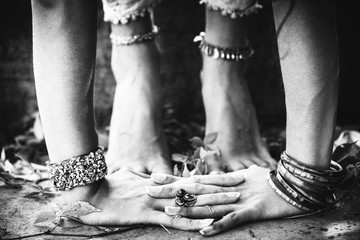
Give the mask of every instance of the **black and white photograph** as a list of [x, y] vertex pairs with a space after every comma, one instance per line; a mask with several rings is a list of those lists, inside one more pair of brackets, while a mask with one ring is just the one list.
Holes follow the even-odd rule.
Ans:
[[351, 1], [329, 0], [1, 0], [0, 5], [0, 240], [31, 239], [90, 239], [183, 240], [218, 239], [270, 240], [323, 239], [360, 240], [360, 25], [358, 9]]

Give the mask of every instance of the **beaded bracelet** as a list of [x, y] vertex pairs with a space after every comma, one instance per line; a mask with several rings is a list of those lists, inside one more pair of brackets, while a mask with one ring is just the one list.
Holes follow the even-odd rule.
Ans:
[[221, 58], [221, 59], [229, 61], [243, 61], [247, 60], [254, 54], [254, 50], [250, 47], [242, 48], [225, 48], [217, 46], [215, 46], [205, 41], [205, 34], [206, 33], [202, 32], [197, 36], [195, 37], [193, 41], [196, 42], [200, 42], [199, 44], [199, 48], [202, 53], [206, 55], [215, 59]]
[[111, 42], [116, 45], [128, 46], [129, 45], [133, 44], [152, 40], [158, 35], [159, 29], [158, 27], [154, 25], [151, 32], [140, 34], [132, 35], [128, 37], [124, 37], [116, 36], [112, 33], [110, 35]]
[[73, 157], [70, 159], [65, 160], [60, 163], [53, 163], [47, 162], [50, 179], [52, 179], [56, 189], [61, 191], [68, 190], [78, 186], [82, 186], [90, 184], [95, 182], [105, 177], [107, 173], [107, 167], [104, 156], [103, 148], [99, 146], [95, 151], [91, 151], [90, 153], [78, 156]]

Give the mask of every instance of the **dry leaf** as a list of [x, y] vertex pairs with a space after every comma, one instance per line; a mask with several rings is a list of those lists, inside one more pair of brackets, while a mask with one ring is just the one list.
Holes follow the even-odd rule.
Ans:
[[34, 222], [34, 226], [38, 227], [46, 231], [47, 230], [52, 230], [57, 226], [60, 221], [60, 216], [58, 216], [52, 211], [46, 211], [44, 212], [40, 212], [37, 216], [36, 220]]
[[76, 217], [85, 215], [89, 214], [93, 212], [100, 212], [101, 210], [96, 208], [88, 203], [83, 201], [75, 201], [77, 202], [70, 203], [66, 203], [60, 206], [60, 207], [62, 210], [62, 215], [65, 216]]
[[203, 141], [205, 145], [211, 144], [215, 142], [216, 139], [218, 134], [216, 133], [218, 132], [212, 132], [214, 133], [210, 133], [205, 136], [204, 141]]

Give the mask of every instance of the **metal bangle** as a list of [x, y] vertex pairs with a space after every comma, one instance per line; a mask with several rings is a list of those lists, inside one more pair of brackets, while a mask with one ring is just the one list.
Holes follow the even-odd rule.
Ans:
[[274, 171], [270, 171], [267, 178], [269, 184], [274, 191], [282, 198], [289, 203], [298, 208], [306, 212], [312, 212], [316, 210], [312, 209], [311, 209], [302, 205], [303, 204], [299, 203], [288, 196], [288, 194], [285, 189], [283, 189], [281, 185], [277, 181], [276, 176], [275, 178], [275, 173]]
[[90, 184], [95, 182], [105, 177], [107, 173], [107, 167], [104, 155], [103, 148], [99, 146], [96, 150], [86, 154], [78, 156], [73, 157], [70, 159], [65, 160], [60, 163], [55, 163], [47, 162], [48, 170], [51, 179], [52, 179], [56, 189], [61, 191], [68, 190], [78, 186], [82, 186]]
[[137, 43], [154, 40], [157, 35], [158, 35], [159, 29], [158, 27], [154, 25], [151, 32], [141, 34], [137, 34], [126, 37], [115, 36], [112, 32], [110, 35], [110, 38], [112, 43], [116, 45], [126, 46]]

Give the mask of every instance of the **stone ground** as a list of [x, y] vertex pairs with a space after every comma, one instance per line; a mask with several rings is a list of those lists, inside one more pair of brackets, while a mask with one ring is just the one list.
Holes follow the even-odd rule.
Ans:
[[[225, 240], [230, 239], [264, 239], [262, 240], [271, 239], [323, 239], [356, 240], [360, 239], [360, 219], [359, 206], [355, 206], [353, 202], [349, 200], [343, 207], [319, 214], [300, 218], [290, 219], [284, 219], [245, 224], [227, 232], [206, 239], [221, 239]], [[32, 188], [15, 189], [7, 187], [1, 186], [0, 205], [0, 239], [15, 239], [20, 236], [32, 235], [41, 232], [33, 224], [38, 213], [44, 210], [45, 206], [56, 199], [48, 198], [43, 199], [35, 198], [24, 198], [24, 196], [31, 192]], [[96, 239], [136, 239], [140, 240], [144, 239], [148, 240], [152, 239], [156, 240], [169, 239], [179, 240], [184, 239], [188, 240], [205, 239], [200, 233], [196, 232], [190, 232], [168, 229], [169, 233], [160, 226], [147, 226], [104, 237], [93, 238]], [[53, 232], [58, 233], [89, 234], [104, 233], [94, 227], [84, 226], [76, 228], [58, 228]], [[28, 239], [85, 239], [84, 237], [58, 236], [48, 236], [44, 235], [30, 238]]]

